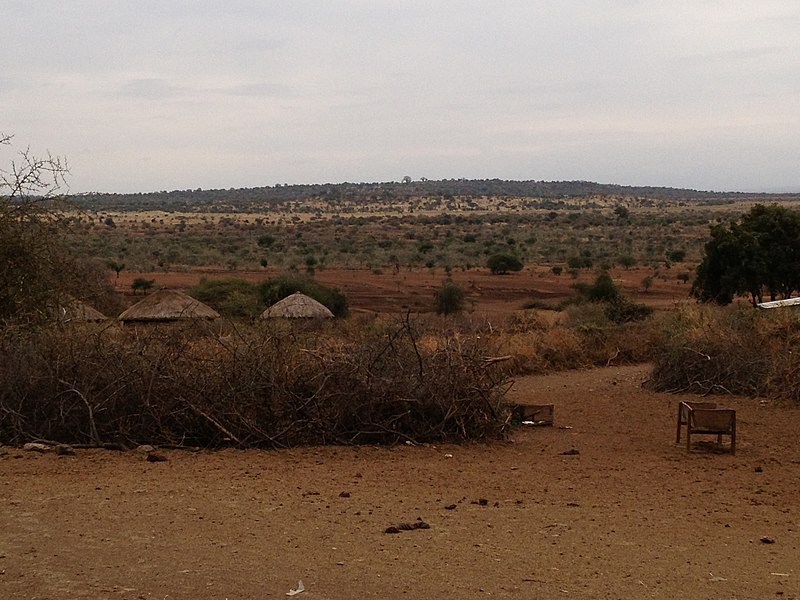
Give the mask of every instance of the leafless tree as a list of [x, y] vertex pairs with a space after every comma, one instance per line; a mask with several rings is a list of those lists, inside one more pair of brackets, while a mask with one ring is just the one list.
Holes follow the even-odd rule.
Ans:
[[69, 172], [66, 160], [48, 153], [43, 157], [37, 156], [28, 148], [14, 152], [12, 145], [13, 136], [0, 132], [0, 145], [10, 150], [12, 155], [7, 166], [0, 166], [0, 318], [44, 316], [57, 306], [59, 294], [63, 291], [67, 274], [76, 272], [68, 267], [70, 254], [64, 250], [58, 230], [59, 214], [56, 201], [68, 188], [66, 178]]

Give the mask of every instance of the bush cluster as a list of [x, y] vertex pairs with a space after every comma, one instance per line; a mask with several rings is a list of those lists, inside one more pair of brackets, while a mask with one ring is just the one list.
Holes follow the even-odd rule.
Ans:
[[436, 313], [442, 315], [449, 315], [458, 313], [462, 311], [466, 302], [466, 292], [450, 279], [445, 281], [442, 285], [436, 292], [434, 298], [434, 302]]
[[349, 314], [347, 296], [339, 289], [322, 285], [310, 277], [299, 275], [285, 275], [268, 279], [258, 284], [237, 278], [230, 278], [215, 280], [201, 279], [198, 285], [188, 290], [191, 296], [207, 304], [228, 318], [256, 318], [264, 309], [296, 292], [300, 292], [316, 300], [327, 307], [336, 317], [343, 318]]
[[608, 318], [606, 305], [586, 302], [569, 306], [565, 312], [565, 317], [551, 323], [547, 323], [533, 314], [525, 313], [513, 320], [507, 330], [496, 333], [501, 352], [514, 357], [514, 363], [509, 372], [515, 374], [535, 374], [615, 364], [631, 364], [649, 361], [658, 329], [652, 320], [633, 322], [615, 323]]
[[269, 306], [282, 299], [294, 293], [299, 292], [316, 300], [327, 307], [336, 317], [341, 318], [348, 316], [349, 312], [347, 297], [341, 290], [325, 286], [308, 277], [301, 276], [283, 275], [265, 281], [258, 286], [259, 298], [265, 306]]
[[800, 356], [794, 351], [800, 343], [800, 315], [790, 310], [759, 311], [751, 308], [739, 307], [718, 308], [710, 306], [693, 306], [684, 308], [666, 322], [654, 350], [654, 366], [649, 384], [657, 391], [707, 393], [726, 393], [756, 396], [764, 396], [795, 401], [800, 400]]
[[404, 320], [389, 327], [373, 327], [365, 332], [341, 330], [347, 323], [315, 331], [267, 325], [224, 336], [211, 335], [199, 325], [130, 329], [117, 326], [27, 330], [7, 328], [0, 335], [0, 444], [19, 444], [33, 440], [92, 445], [118, 444], [126, 447], [141, 444], [200, 446], [277, 447], [334, 443], [351, 444], [475, 440], [501, 437], [506, 426], [505, 384], [483, 360], [488, 352], [485, 340], [434, 333], [435, 344], [418, 344], [421, 333], [413, 323]]
[[574, 284], [573, 288], [577, 290], [578, 296], [572, 303], [587, 302], [601, 304], [604, 308], [606, 317], [614, 323], [619, 324], [644, 320], [653, 314], [654, 309], [646, 305], [634, 302], [627, 298], [613, 281], [609, 273], [604, 271], [598, 274], [593, 284], [582, 283]]

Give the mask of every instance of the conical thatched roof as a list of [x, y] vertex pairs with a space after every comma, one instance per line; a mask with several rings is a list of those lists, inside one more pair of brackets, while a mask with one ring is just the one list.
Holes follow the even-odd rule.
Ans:
[[74, 322], [100, 322], [109, 319], [97, 310], [83, 302], [74, 298], [70, 298], [58, 307], [56, 317], [58, 321], [63, 323]]
[[260, 318], [300, 318], [313, 319], [334, 318], [333, 314], [327, 307], [315, 300], [299, 292], [297, 292], [268, 307], [262, 314]]
[[149, 295], [119, 315], [119, 320], [126, 322], [166, 322], [178, 320], [201, 319], [215, 319], [221, 317], [216, 311], [184, 293], [168, 289], [161, 289]]

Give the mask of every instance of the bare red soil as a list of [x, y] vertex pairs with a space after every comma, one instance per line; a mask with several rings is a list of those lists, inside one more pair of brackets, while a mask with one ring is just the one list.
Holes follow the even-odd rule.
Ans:
[[[798, 524], [800, 459], [795, 433], [800, 429], [800, 411], [745, 397], [717, 399], [738, 411], [739, 438], [736, 456], [673, 444], [677, 401], [691, 397], [653, 393], [641, 388], [649, 368], [640, 365], [519, 379], [511, 393], [512, 400], [555, 404], [555, 426], [515, 429], [509, 441], [485, 445], [309, 448], [280, 451], [163, 452], [166, 462], [144, 462], [133, 453], [80, 450], [72, 457], [0, 448], [0, 599], [232, 599], [279, 598], [303, 581], [301, 599], [408, 598], [735, 598], [739, 599], [800, 598], [800, 528]], [[419, 517], [431, 527], [385, 534], [386, 527], [416, 522]]]
[[[433, 310], [433, 296], [447, 276], [442, 270], [431, 269], [388, 271], [378, 275], [370, 270], [326, 269], [317, 272], [314, 277], [323, 284], [339, 287], [347, 294], [351, 309], [357, 312], [402, 313], [409, 309], [413, 312], [428, 312]], [[556, 276], [544, 267], [529, 267], [520, 272], [494, 276], [486, 269], [452, 272], [452, 279], [466, 290], [469, 300], [469, 309], [485, 314], [508, 314], [523, 307], [528, 300], [540, 300], [554, 304], [576, 294], [571, 286], [579, 281], [592, 282], [595, 276], [592, 271], [583, 272], [577, 280], [566, 274]], [[690, 286], [677, 280], [674, 273], [667, 271], [666, 281], [654, 277], [652, 288], [645, 292], [640, 282], [652, 272], [644, 267], [629, 270], [617, 269], [612, 272], [615, 281], [631, 298], [658, 308], [669, 308], [688, 297]], [[117, 283], [118, 290], [130, 293], [132, 280], [139, 277], [155, 280], [157, 286], [185, 289], [197, 284], [202, 276], [211, 279], [235, 277], [258, 282], [279, 274], [275, 270], [247, 271], [226, 271], [209, 269], [180, 272], [122, 272]]]

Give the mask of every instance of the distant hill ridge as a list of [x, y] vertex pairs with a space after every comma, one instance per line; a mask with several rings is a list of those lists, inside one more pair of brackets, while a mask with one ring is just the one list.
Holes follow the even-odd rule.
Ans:
[[201, 206], [222, 204], [243, 209], [259, 206], [318, 199], [330, 202], [343, 201], [357, 203], [402, 201], [417, 197], [486, 197], [577, 198], [597, 195], [647, 198], [657, 200], [670, 200], [721, 201], [748, 198], [762, 199], [791, 197], [797, 195], [781, 194], [701, 191], [689, 189], [647, 186], [628, 186], [582, 181], [529, 181], [449, 179], [374, 183], [341, 183], [281, 185], [252, 188], [203, 190], [199, 189], [126, 194], [108, 193], [91, 193], [72, 196], [70, 200], [81, 208], [113, 210], [138, 209], [167, 209], [180, 210]]

